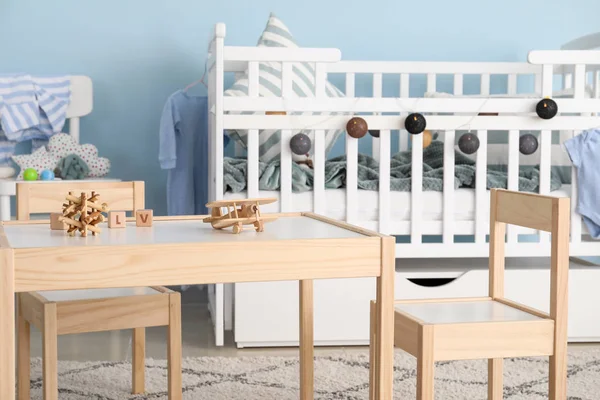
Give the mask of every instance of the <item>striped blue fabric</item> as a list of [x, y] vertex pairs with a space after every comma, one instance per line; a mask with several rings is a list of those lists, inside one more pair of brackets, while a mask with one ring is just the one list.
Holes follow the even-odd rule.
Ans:
[[[273, 14], [271, 14], [257, 45], [259, 47], [278, 47], [295, 48], [299, 47], [289, 30], [282, 21]], [[259, 96], [266, 97], [280, 97], [282, 93], [282, 70], [281, 63], [275, 62], [261, 62], [259, 66]], [[299, 97], [310, 97], [315, 95], [315, 70], [313, 64], [299, 62], [292, 65], [292, 96]], [[259, 160], [266, 163], [279, 159], [281, 147], [281, 129], [261, 130], [259, 134]], [[248, 76], [246, 72], [228, 89], [224, 92], [224, 96], [244, 97], [248, 95]], [[325, 146], [326, 154], [330, 151], [337, 139], [345, 131], [332, 129], [324, 131]], [[247, 130], [227, 130], [227, 135], [240, 144], [242, 148], [247, 149]], [[327, 97], [345, 97], [343, 93], [328, 81], [324, 84]], [[297, 162], [303, 161], [313, 156], [313, 148], [308, 154], [300, 156], [293, 154], [293, 160]], [[309, 129], [293, 130], [292, 134], [302, 132], [309, 136], [314, 144], [314, 131]], [[324, 115], [325, 117], [338, 114], [331, 112], [317, 112], [309, 113], [294, 113], [294, 115]], [[240, 114], [263, 114], [261, 113], [243, 112]]]
[[35, 142], [37, 147], [55, 133], [61, 132], [66, 120], [66, 115], [70, 97], [70, 76], [45, 77], [26, 74], [12, 74], [10, 75], [0, 75], [0, 164], [5, 165], [9, 163], [10, 158], [14, 153], [16, 143], [31, 140]]

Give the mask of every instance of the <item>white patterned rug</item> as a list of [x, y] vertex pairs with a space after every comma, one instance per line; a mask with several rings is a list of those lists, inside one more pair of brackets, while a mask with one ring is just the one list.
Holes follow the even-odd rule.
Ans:
[[[185, 359], [183, 365], [184, 400], [237, 400], [298, 399], [298, 358], [281, 357], [208, 357]], [[166, 400], [167, 373], [164, 361], [147, 360], [146, 381], [147, 394], [135, 396], [129, 394], [131, 378], [131, 365], [125, 362], [89, 363], [59, 362], [59, 400], [120, 400], [147, 399]], [[316, 357], [315, 386], [315, 399], [368, 399], [368, 357], [366, 353], [350, 352], [334, 352], [329, 356]], [[469, 361], [465, 362], [441, 362], [436, 365], [436, 399], [451, 400], [486, 400], [487, 366], [486, 361]], [[547, 358], [505, 360], [505, 381], [504, 398], [512, 400], [536, 400], [547, 399], [548, 373]], [[569, 400], [597, 400], [600, 396], [600, 348], [577, 347], [569, 351]], [[395, 361], [394, 399], [415, 399], [415, 359], [401, 351], [397, 351]], [[36, 359], [32, 361], [32, 399], [41, 400], [40, 360]]]

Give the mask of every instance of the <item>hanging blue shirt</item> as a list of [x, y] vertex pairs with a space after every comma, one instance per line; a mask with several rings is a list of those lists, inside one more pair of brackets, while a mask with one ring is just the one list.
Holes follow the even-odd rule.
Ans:
[[583, 132], [564, 142], [565, 147], [574, 166], [577, 170], [578, 191], [577, 212], [582, 216], [590, 234], [595, 239], [600, 239], [600, 130], [591, 130]]

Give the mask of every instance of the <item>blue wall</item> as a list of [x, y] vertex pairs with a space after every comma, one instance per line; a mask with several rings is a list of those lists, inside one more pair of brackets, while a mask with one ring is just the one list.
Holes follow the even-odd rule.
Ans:
[[271, 10], [284, 20], [301, 45], [316, 47], [339, 47], [345, 59], [390, 60], [523, 61], [530, 49], [555, 49], [568, 40], [597, 30], [600, 4], [597, 0], [506, 0], [500, 1], [464, 0], [455, 1], [439, 0], [406, 1], [394, 0], [307, 0], [301, 1], [263, 0], [195, 1], [191, 0], [149, 1], [134, 0], [76, 1], [5, 0], [0, 2], [0, 73], [21, 72], [52, 74], [83, 74], [93, 78], [95, 92], [93, 113], [82, 120], [82, 143], [96, 143], [101, 155], [111, 159], [113, 167], [111, 175], [127, 180], [139, 179], [147, 181], [147, 204], [158, 216], [166, 212], [165, 182], [167, 174], [158, 167], [158, 124], [164, 102], [171, 93], [198, 79], [202, 75], [207, 45], [215, 22], [226, 22], [228, 34], [226, 43], [238, 45], [255, 45]]

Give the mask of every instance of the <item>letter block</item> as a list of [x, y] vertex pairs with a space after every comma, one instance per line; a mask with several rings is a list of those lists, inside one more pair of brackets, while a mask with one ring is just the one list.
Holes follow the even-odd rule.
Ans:
[[144, 210], [137, 210], [136, 213], [136, 226], [139, 227], [150, 227], [152, 226], [153, 218], [153, 210], [151, 209], [148, 209]]
[[109, 212], [108, 227], [111, 228], [125, 228], [126, 226], [126, 213], [123, 211], [111, 211]]

